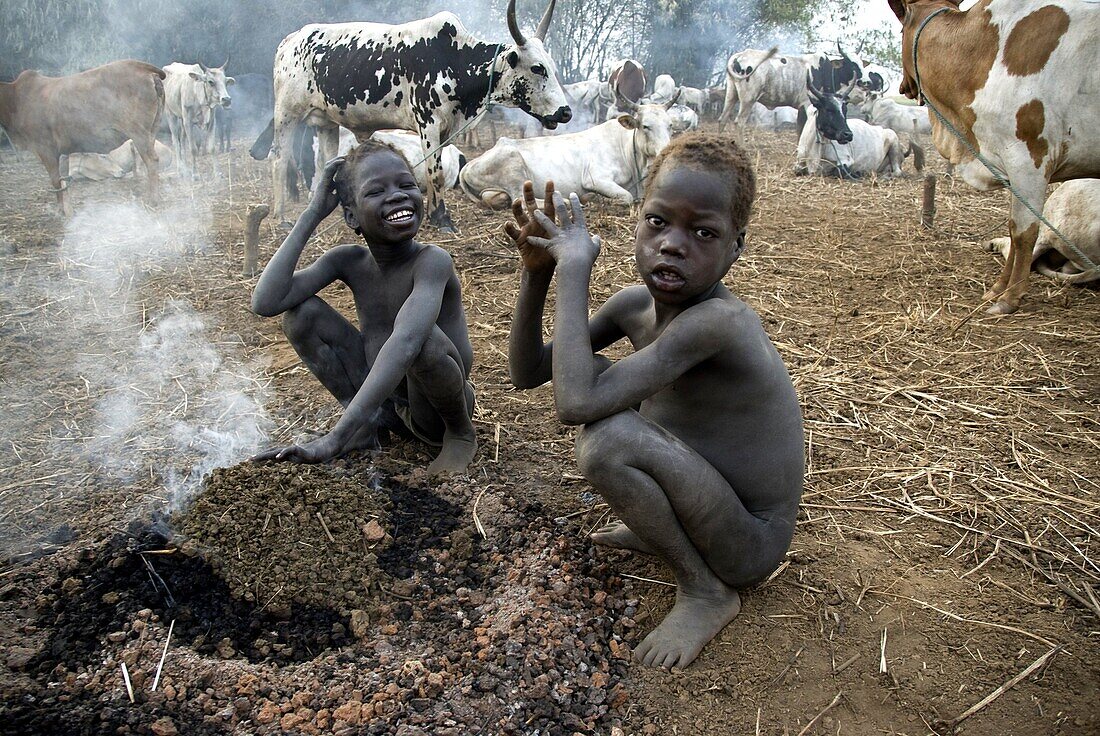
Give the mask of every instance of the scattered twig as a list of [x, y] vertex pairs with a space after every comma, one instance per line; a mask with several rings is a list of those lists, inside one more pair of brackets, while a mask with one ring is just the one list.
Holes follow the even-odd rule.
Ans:
[[1045, 664], [1063, 649], [1065, 645], [1057, 645], [1036, 660], [1021, 672], [1003, 684], [980, 701], [968, 709], [950, 722], [952, 729], [956, 727], [963, 721], [980, 711]]
[[648, 578], [624, 573], [620, 573], [622, 577], [628, 578], [645, 582], [662, 585], [675, 588], [676, 584], [665, 581]]
[[123, 675], [125, 687], [127, 691], [128, 696], [131, 703], [135, 702], [134, 692], [127, 666], [125, 662], [121, 662], [121, 670]]
[[326, 536], [331, 543], [335, 543], [336, 541], [330, 531], [320, 511], [315, 513], [319, 520], [323, 530]]
[[175, 619], [172, 619], [165, 643], [152, 686], [151, 690], [155, 692], [158, 686], [162, 671], [173, 632]]
[[811, 719], [809, 723], [798, 733], [798, 736], [805, 736], [816, 723], [820, 719], [829, 711], [839, 703], [842, 697], [842, 692], [838, 692], [831, 702], [827, 706]]

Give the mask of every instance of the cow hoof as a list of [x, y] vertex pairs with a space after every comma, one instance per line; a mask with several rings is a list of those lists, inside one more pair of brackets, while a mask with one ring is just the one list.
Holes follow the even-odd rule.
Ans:
[[1017, 311], [1019, 307], [1002, 300], [995, 303], [988, 309], [986, 311], [987, 314], [998, 316], [1002, 316], [1011, 314]]
[[456, 235], [460, 234], [457, 228], [452, 225], [444, 225], [439, 227], [438, 228], [439, 232]]
[[275, 226], [275, 230], [282, 232], [289, 232], [293, 227], [293, 223], [285, 219], [278, 222]]

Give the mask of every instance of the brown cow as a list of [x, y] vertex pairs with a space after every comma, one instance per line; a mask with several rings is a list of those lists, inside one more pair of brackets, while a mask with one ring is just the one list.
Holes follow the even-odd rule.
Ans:
[[[1036, 211], [1042, 211], [1049, 182], [1100, 176], [1100, 129], [1095, 120], [1100, 83], [1096, 70], [1100, 59], [1100, 13], [1095, 4], [1064, 0], [981, 0], [967, 11], [958, 11], [959, 0], [888, 0], [902, 24], [903, 94], [916, 99], [920, 93], [963, 137], [964, 143], [932, 112], [932, 142], [968, 184], [984, 191], [1004, 186], [974, 154], [974, 150], [996, 168]], [[1040, 229], [1036, 215], [1018, 198], [1012, 197], [1009, 222], [1011, 248], [1002, 272], [984, 298], [996, 301], [988, 311], [994, 315], [1015, 312], [1027, 287], [1033, 249]], [[927, 19], [917, 42], [917, 67], [914, 71], [913, 49], [918, 30]]]
[[72, 210], [67, 194], [68, 172], [62, 172], [60, 156], [74, 153], [108, 153], [132, 138], [147, 171], [149, 199], [155, 202], [158, 191], [158, 168], [154, 142], [163, 109], [165, 72], [157, 67], [134, 59], [114, 62], [66, 77], [47, 77], [35, 71], [23, 71], [13, 83], [0, 83], [0, 122], [16, 146], [34, 152], [45, 166], [62, 213], [71, 216]]

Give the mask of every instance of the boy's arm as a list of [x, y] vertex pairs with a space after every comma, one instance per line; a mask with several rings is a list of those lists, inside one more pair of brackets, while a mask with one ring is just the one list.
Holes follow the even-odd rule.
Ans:
[[293, 228], [264, 269], [253, 292], [252, 301], [252, 311], [261, 316], [276, 316], [300, 304], [337, 278], [337, 271], [327, 253], [310, 266], [299, 271], [295, 270], [304, 247], [317, 226], [340, 204], [333, 188], [333, 178], [344, 161], [341, 157], [327, 163], [318, 187], [305, 211], [301, 214]]
[[635, 406], [667, 386], [696, 365], [721, 350], [729, 336], [718, 307], [704, 303], [684, 312], [650, 345], [602, 370], [602, 365], [592, 351], [588, 321], [589, 280], [600, 246], [589, 237], [579, 201], [574, 195], [569, 209], [558, 194], [555, 198], [560, 229], [540, 212], [535, 215], [553, 237], [549, 240], [537, 238], [532, 242], [547, 248], [557, 263], [557, 302], [554, 335], [553, 367], [555, 403], [559, 419], [568, 424], [585, 424]]
[[[549, 233], [533, 219], [536, 206], [532, 183], [528, 180], [524, 185], [523, 203], [518, 199], [512, 204], [516, 223], [506, 223], [505, 230], [520, 253], [522, 266], [521, 280], [509, 336], [509, 371], [512, 384], [521, 389], [534, 388], [552, 379], [553, 342], [544, 343], [542, 333], [546, 299], [555, 268], [554, 260], [545, 249], [529, 242], [528, 237], [545, 237]], [[589, 351], [599, 351], [623, 337], [623, 333], [610, 316], [609, 311], [602, 309], [589, 322]], [[547, 181], [542, 214], [549, 218], [554, 216], [554, 183]]]

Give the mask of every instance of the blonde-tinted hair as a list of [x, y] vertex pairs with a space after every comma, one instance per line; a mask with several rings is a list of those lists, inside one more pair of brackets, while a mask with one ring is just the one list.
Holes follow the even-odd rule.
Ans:
[[755, 173], [746, 153], [731, 136], [697, 131], [693, 131], [677, 137], [661, 151], [651, 164], [646, 178], [644, 198], [648, 198], [654, 182], [662, 170], [679, 167], [711, 172], [726, 182], [730, 189], [730, 218], [735, 229], [744, 229], [750, 217], [756, 189]]

